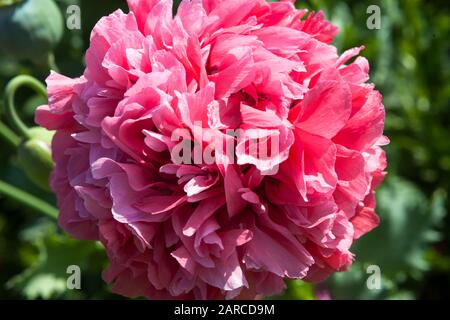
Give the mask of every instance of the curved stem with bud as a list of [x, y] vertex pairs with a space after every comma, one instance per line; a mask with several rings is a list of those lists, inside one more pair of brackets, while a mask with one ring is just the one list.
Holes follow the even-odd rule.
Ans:
[[38, 80], [33, 77], [26, 75], [19, 75], [11, 80], [7, 85], [5, 91], [5, 99], [4, 104], [5, 114], [12, 128], [18, 135], [24, 139], [28, 139], [31, 138], [28, 132], [28, 128], [19, 116], [16, 109], [15, 104], [15, 97], [16, 93], [21, 86], [26, 86], [32, 89], [47, 99], [47, 92], [45, 86]]

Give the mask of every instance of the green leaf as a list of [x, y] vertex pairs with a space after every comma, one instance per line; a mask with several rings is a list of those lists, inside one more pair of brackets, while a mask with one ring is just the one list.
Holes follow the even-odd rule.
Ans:
[[380, 289], [369, 289], [366, 283], [369, 276], [371, 275], [366, 272], [367, 266], [360, 262], [355, 262], [350, 268], [348, 272], [335, 273], [327, 282], [329, 288], [333, 299], [386, 299], [391, 291], [396, 292], [395, 283], [388, 278], [382, 277]]
[[27, 299], [35, 299], [40, 298], [47, 299], [59, 297], [64, 294], [68, 294], [70, 290], [66, 286], [68, 276], [67, 271], [68, 266], [73, 265], [79, 266], [83, 275], [83, 270], [90, 268], [98, 271], [99, 278], [101, 266], [92, 262], [92, 257], [100, 250], [95, 242], [85, 242], [71, 239], [66, 236], [58, 234], [54, 230], [46, 234], [40, 226], [31, 228], [24, 233], [24, 237], [30, 240], [34, 240], [39, 250], [37, 262], [20, 274], [12, 278], [6, 285], [8, 289], [13, 289], [19, 292]]
[[[426, 259], [426, 253], [431, 243], [439, 240], [441, 236], [436, 227], [441, 226], [446, 212], [445, 205], [446, 193], [439, 189], [430, 200], [413, 184], [403, 179], [396, 177], [392, 177], [385, 182], [377, 193], [377, 211], [381, 218], [380, 226], [370, 233], [359, 239], [352, 249], [356, 256], [356, 261], [349, 271], [333, 275], [327, 283], [334, 299], [404, 299], [415, 298], [412, 293], [400, 287], [407, 277], [421, 278], [424, 271], [428, 270], [430, 259]], [[381, 289], [369, 290], [366, 281], [371, 275], [367, 270], [368, 265], [375, 265], [379, 267], [381, 272]]]
[[357, 260], [379, 265], [384, 275], [395, 276], [399, 273], [423, 271], [429, 267], [424, 257], [429, 244], [440, 239], [441, 235], [435, 228], [442, 224], [445, 213], [445, 193], [441, 190], [436, 192], [430, 202], [414, 184], [397, 177], [392, 177], [380, 188], [377, 194], [377, 211], [381, 218], [381, 222], [379, 227], [359, 240], [353, 249]]
[[281, 299], [284, 300], [315, 300], [316, 298], [314, 285], [300, 280], [286, 280], [287, 288], [283, 294], [270, 297], [270, 299], [275, 300]]

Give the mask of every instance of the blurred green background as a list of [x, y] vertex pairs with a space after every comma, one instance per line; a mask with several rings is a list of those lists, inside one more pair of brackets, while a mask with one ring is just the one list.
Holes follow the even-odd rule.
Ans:
[[[389, 163], [387, 178], [377, 192], [378, 212], [382, 219], [380, 227], [364, 237], [355, 245], [356, 261], [349, 272], [336, 274], [324, 283], [315, 286], [301, 282], [290, 282], [284, 295], [272, 298], [279, 299], [313, 299], [330, 297], [334, 299], [434, 299], [449, 298], [450, 278], [450, 225], [448, 192], [450, 188], [450, 74], [449, 63], [450, 22], [448, 1], [404, 0], [327, 1], [323, 0], [297, 1], [298, 7], [324, 11], [328, 19], [340, 27], [341, 33], [334, 41], [340, 51], [363, 44], [367, 48], [361, 53], [371, 62], [371, 80], [383, 94], [387, 114], [385, 134], [392, 140], [386, 149]], [[111, 294], [99, 275], [107, 262], [101, 247], [94, 243], [82, 242], [71, 239], [58, 229], [51, 219], [38, 215], [7, 197], [0, 197], [0, 298], [15, 299], [57, 298], [62, 299], [88, 299], [121, 298]], [[89, 33], [97, 20], [118, 8], [126, 9], [125, 0], [92, 1], [84, 0], [61, 0], [56, 1], [65, 19], [68, 5], [76, 4], [81, 7], [81, 30], [65, 30], [63, 39], [53, 52], [63, 75], [78, 76], [83, 72], [83, 55], [89, 43]], [[0, 147], [0, 180], [5, 181], [53, 204], [54, 196], [40, 190], [33, 185], [19, 168], [13, 150], [3, 143]], [[19, 74], [30, 74], [43, 81], [50, 71], [46, 64], [16, 59], [1, 53], [4, 44], [0, 42], [0, 92], [4, 91], [7, 81]], [[32, 126], [35, 106], [45, 102], [28, 89], [21, 89], [17, 99], [22, 117]], [[67, 265], [80, 265], [82, 272], [82, 290], [66, 290]], [[366, 13], [368, 5], [378, 5], [381, 10], [381, 29], [370, 30], [365, 26], [370, 14]], [[369, 290], [365, 282], [371, 274], [367, 272], [369, 265], [379, 265], [382, 278], [380, 289]], [[0, 0], [0, 5], [14, 0]]]

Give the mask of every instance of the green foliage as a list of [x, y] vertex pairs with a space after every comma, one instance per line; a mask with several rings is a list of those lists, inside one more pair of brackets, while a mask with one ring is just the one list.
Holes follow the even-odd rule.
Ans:
[[15, 4], [16, 4], [22, 1], [23, 0], [0, 0], [0, 8], [3, 7], [9, 6]]
[[[22, 240], [32, 245], [32, 249], [36, 249], [38, 253], [30, 252], [30, 247], [24, 247], [20, 253], [24, 261], [30, 266], [20, 274], [15, 276], [6, 283], [7, 288], [18, 291], [22, 296], [28, 299], [33, 299], [40, 298], [44, 299], [55, 298], [81, 298], [86, 297], [83, 291], [71, 290], [67, 289], [67, 280], [69, 276], [67, 272], [67, 268], [72, 265], [80, 267], [82, 279], [88, 279], [87, 273], [98, 277], [106, 261], [101, 246], [94, 242], [78, 241], [57, 233], [55, 225], [47, 221], [36, 224], [24, 230], [20, 236]], [[88, 284], [81, 282], [81, 289]], [[97, 284], [102, 280], [98, 279]]]
[[[398, 274], [410, 273], [412, 274], [429, 269], [425, 257], [425, 252], [429, 246], [442, 238], [435, 228], [442, 224], [445, 213], [445, 193], [441, 190], [437, 191], [430, 200], [413, 184], [395, 176], [384, 183], [384, 187], [377, 193], [378, 205], [377, 211], [382, 218], [382, 222], [378, 228], [364, 237], [362, 241], [358, 242], [354, 248], [358, 260], [374, 264], [378, 264], [386, 275], [394, 276]], [[381, 241], [389, 245], [388, 252], [385, 247], [380, 245]]]
[[279, 298], [290, 300], [314, 300], [316, 296], [314, 285], [305, 282], [299, 281], [288, 281], [286, 290], [282, 296]]
[[[329, 282], [333, 297], [342, 299], [349, 298], [397, 298], [400, 292], [405, 297], [414, 297], [413, 291], [407, 290], [404, 281], [409, 280], [421, 281], [424, 276], [423, 272], [430, 270], [430, 264], [426, 257], [426, 253], [432, 243], [439, 240], [443, 237], [435, 228], [443, 223], [445, 215], [445, 193], [441, 190], [436, 192], [429, 201], [415, 185], [395, 176], [386, 181], [383, 188], [377, 193], [378, 207], [378, 212], [383, 221], [378, 228], [363, 237], [353, 248], [357, 262], [352, 266], [350, 272], [338, 274], [331, 278]], [[378, 290], [369, 290], [366, 285], [366, 279], [371, 275], [367, 273], [367, 267], [371, 265], [379, 266], [382, 277], [382, 288]]]

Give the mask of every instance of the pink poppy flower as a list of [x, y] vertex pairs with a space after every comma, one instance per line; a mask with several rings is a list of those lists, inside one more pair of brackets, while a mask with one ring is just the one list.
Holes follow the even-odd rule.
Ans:
[[388, 140], [383, 136], [384, 110], [380, 95], [368, 81], [368, 61], [360, 56], [350, 62], [363, 48], [351, 49], [340, 55], [330, 43], [338, 30], [319, 13], [297, 10], [291, 1], [268, 3], [264, 0], [184, 0], [173, 17], [171, 0], [128, 0], [130, 12], [117, 11], [99, 21], [92, 32], [83, 76], [73, 80], [52, 72], [48, 79], [49, 104], [38, 109], [35, 121], [48, 129], [57, 130], [52, 147], [56, 168], [51, 177], [51, 185], [57, 195], [60, 226], [76, 238], [102, 241], [111, 263], [103, 278], [113, 284], [113, 292], [130, 297], [143, 296], [154, 299], [176, 299], [253, 298], [281, 292], [286, 278], [320, 281], [336, 271], [345, 271], [355, 258], [350, 250], [354, 241], [378, 225], [379, 220], [375, 212], [374, 188], [381, 182], [387, 164], [382, 147]]

